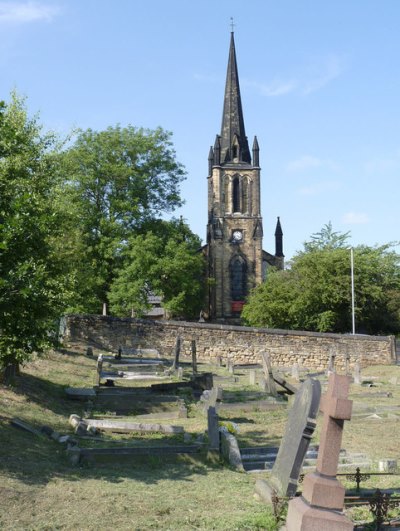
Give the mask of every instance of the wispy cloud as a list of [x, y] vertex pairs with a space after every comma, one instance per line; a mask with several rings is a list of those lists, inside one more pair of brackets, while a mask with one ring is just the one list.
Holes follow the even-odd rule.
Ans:
[[316, 157], [308, 155], [304, 155], [297, 159], [289, 162], [286, 166], [286, 170], [290, 172], [301, 172], [308, 169], [320, 167], [323, 165], [323, 161]]
[[379, 158], [375, 158], [370, 160], [365, 163], [365, 171], [370, 174], [382, 174], [396, 170], [396, 171], [400, 169], [400, 153], [394, 153], [393, 156]]
[[242, 85], [252, 88], [260, 94], [267, 97], [273, 97], [286, 95], [292, 93], [298, 93], [304, 96], [307, 96], [322, 89], [342, 74], [346, 70], [347, 62], [345, 58], [335, 54], [331, 54], [321, 58], [315, 59], [300, 67], [296, 73], [285, 78], [285, 76], [276, 77], [270, 81], [263, 82], [245, 79], [242, 80]]
[[337, 165], [332, 161], [328, 159], [323, 159], [310, 155], [304, 155], [296, 159], [287, 163], [286, 167], [286, 171], [293, 173], [299, 173], [312, 170], [318, 168], [333, 169], [337, 170]]
[[337, 191], [340, 187], [340, 183], [337, 181], [320, 181], [320, 182], [304, 187], [300, 188], [298, 191], [299, 195], [304, 196], [318, 196], [324, 194], [331, 193]]
[[355, 225], [356, 224], [365, 224], [369, 222], [369, 218], [368, 218], [367, 214], [360, 212], [349, 212], [345, 214], [344, 214], [342, 218], [343, 223]]
[[318, 64], [311, 66], [309, 74], [309, 78], [305, 80], [303, 88], [303, 94], [308, 95], [321, 89], [340, 76], [345, 69], [345, 63], [343, 59], [336, 55], [330, 55]]
[[6, 23], [21, 24], [39, 21], [43, 21], [50, 22], [60, 11], [60, 7], [53, 5], [49, 5], [42, 3], [33, 1], [23, 2], [4, 2], [0, 1], [0, 23]]
[[243, 79], [242, 86], [249, 87], [255, 89], [259, 93], [264, 96], [272, 97], [275, 96], [280, 96], [294, 91], [297, 87], [297, 82], [294, 80], [286, 80], [276, 79], [268, 83], [260, 83], [260, 82]]

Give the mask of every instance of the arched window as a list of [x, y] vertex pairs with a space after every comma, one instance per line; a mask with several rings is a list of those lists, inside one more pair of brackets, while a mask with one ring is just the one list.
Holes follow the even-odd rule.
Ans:
[[231, 297], [232, 301], [243, 301], [247, 294], [247, 269], [245, 260], [240, 256], [236, 256], [232, 261], [230, 265], [231, 289]]
[[239, 177], [235, 177], [233, 180], [232, 187], [232, 198], [233, 212], [241, 212], [241, 189]]

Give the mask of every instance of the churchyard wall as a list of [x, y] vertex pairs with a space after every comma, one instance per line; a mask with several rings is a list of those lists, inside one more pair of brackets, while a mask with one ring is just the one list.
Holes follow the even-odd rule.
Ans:
[[60, 334], [65, 345], [79, 343], [99, 349], [117, 352], [119, 347], [126, 349], [141, 348], [156, 348], [162, 356], [173, 356], [176, 338], [180, 336], [183, 353], [189, 355], [191, 341], [196, 340], [198, 360], [215, 361], [220, 356], [225, 363], [229, 360], [236, 364], [261, 363], [261, 352], [268, 352], [273, 366], [290, 367], [295, 363], [317, 371], [326, 369], [331, 355], [335, 355], [335, 366], [338, 371], [345, 369], [347, 356], [349, 369], [358, 361], [361, 367], [377, 364], [389, 364], [395, 362], [395, 347], [394, 336], [346, 335], [257, 328], [204, 323], [173, 321], [156, 321], [93, 315], [69, 315], [62, 318], [60, 329]]

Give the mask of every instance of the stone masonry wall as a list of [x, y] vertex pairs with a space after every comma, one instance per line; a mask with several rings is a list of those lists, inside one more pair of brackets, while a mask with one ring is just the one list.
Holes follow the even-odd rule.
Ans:
[[336, 354], [336, 367], [338, 371], [344, 370], [346, 357], [348, 357], [350, 369], [358, 359], [362, 367], [377, 364], [389, 364], [395, 361], [395, 344], [393, 336], [377, 336], [329, 334], [283, 330], [261, 329], [246, 327], [174, 321], [156, 321], [93, 315], [68, 315], [63, 318], [60, 327], [60, 334], [65, 344], [76, 342], [104, 350], [116, 352], [119, 347], [132, 348], [156, 348], [162, 356], [173, 356], [176, 338], [180, 336], [183, 348], [188, 354], [191, 340], [196, 340], [198, 360], [214, 360], [219, 356], [224, 360], [231, 360], [236, 364], [261, 363], [260, 353], [264, 351], [268, 352], [273, 365], [289, 367], [295, 363], [317, 371], [325, 370], [328, 366], [330, 354]]

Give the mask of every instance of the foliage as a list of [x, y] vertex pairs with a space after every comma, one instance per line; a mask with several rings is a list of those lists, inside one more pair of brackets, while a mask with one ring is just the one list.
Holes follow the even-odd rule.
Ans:
[[[253, 291], [241, 315], [247, 323], [254, 326], [327, 332], [348, 332], [351, 328], [351, 276], [350, 253], [344, 246], [347, 236], [332, 232], [331, 228], [320, 236], [305, 246], [305, 250], [299, 253], [292, 259], [289, 269], [282, 271], [272, 271], [268, 276], [266, 282]], [[359, 246], [354, 249], [355, 320], [357, 331], [365, 333], [397, 333], [400, 329], [400, 257], [392, 248], [391, 244], [373, 247]]]
[[307, 242], [304, 242], [304, 248], [306, 252], [314, 250], [323, 249], [332, 249], [345, 248], [348, 244], [348, 240], [350, 235], [349, 231], [345, 233], [337, 232], [333, 231], [332, 222], [327, 222], [329, 223], [324, 225], [320, 232], [311, 235], [311, 241]]
[[29, 118], [23, 100], [12, 94], [11, 101], [0, 109], [0, 311], [0, 368], [15, 364], [28, 358], [33, 351], [40, 352], [52, 341], [50, 332], [61, 309], [66, 292], [66, 278], [51, 243], [54, 238], [60, 236], [60, 220], [53, 206], [54, 176], [57, 172], [58, 164], [54, 152], [58, 147], [57, 138], [52, 134], [43, 134], [37, 118]]
[[181, 221], [174, 220], [170, 222], [162, 221], [153, 224], [153, 228], [157, 229], [157, 233], [150, 231], [131, 238], [122, 254], [123, 263], [114, 282], [111, 286], [109, 297], [112, 311], [123, 316], [130, 315], [132, 310], [140, 317], [149, 308], [148, 297], [152, 294], [161, 296], [164, 308], [168, 311], [171, 317], [194, 317], [199, 315], [203, 299], [204, 257], [199, 253], [200, 239], [192, 233], [187, 225]]
[[184, 177], [183, 167], [176, 161], [171, 141], [171, 134], [159, 128], [153, 131], [130, 126], [123, 128], [117, 125], [100, 132], [90, 130], [80, 131], [75, 143], [63, 154], [62, 161], [65, 183], [59, 201], [63, 211], [69, 212], [69, 229], [60, 249], [71, 264], [75, 279], [77, 297], [72, 311], [99, 312], [120, 264], [121, 251], [127, 240], [147, 226], [162, 213], [171, 212], [182, 203], [179, 194], [179, 185]]

